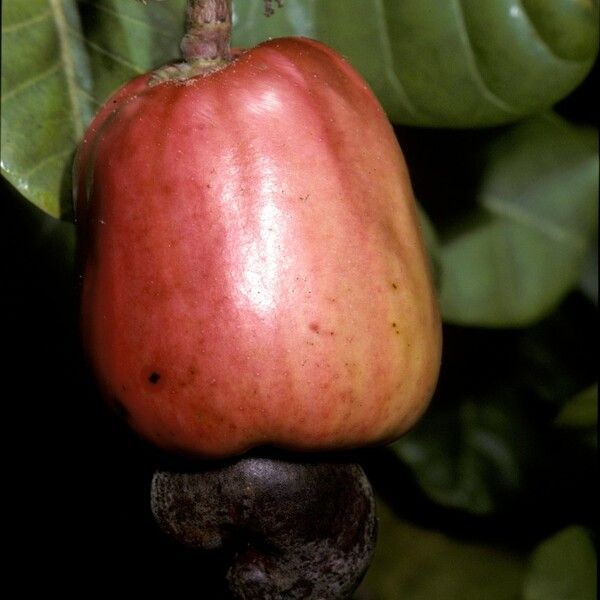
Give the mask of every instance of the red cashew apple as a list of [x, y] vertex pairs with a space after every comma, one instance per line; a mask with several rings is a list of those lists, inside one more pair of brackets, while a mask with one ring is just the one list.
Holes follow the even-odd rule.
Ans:
[[379, 103], [362, 78], [337, 53], [312, 39], [290, 38], [269, 41], [247, 51], [219, 70], [183, 81], [150, 82], [150, 74], [135, 78], [107, 101], [88, 130], [75, 162], [75, 193], [81, 252], [82, 338], [94, 371], [106, 397], [120, 407], [135, 431], [164, 449], [206, 458], [228, 457], [264, 444], [302, 451], [341, 449], [392, 441], [412, 426], [427, 406], [438, 376], [441, 344], [440, 321], [407, 170], [394, 134]]

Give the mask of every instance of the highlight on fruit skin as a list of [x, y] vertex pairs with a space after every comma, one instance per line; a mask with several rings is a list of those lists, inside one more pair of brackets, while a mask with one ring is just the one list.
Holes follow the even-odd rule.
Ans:
[[149, 85], [149, 74], [133, 79], [106, 102], [90, 127], [76, 155], [74, 176], [81, 265], [81, 320], [83, 343], [98, 381], [107, 399], [121, 410], [134, 430], [163, 449], [203, 458], [224, 458], [264, 444], [299, 451], [336, 450], [390, 442], [410, 428], [424, 411], [436, 385], [441, 353], [440, 319], [405, 162], [386, 115], [363, 79], [345, 60], [323, 44], [304, 38], [273, 39], [239, 55], [232, 63], [207, 75]]

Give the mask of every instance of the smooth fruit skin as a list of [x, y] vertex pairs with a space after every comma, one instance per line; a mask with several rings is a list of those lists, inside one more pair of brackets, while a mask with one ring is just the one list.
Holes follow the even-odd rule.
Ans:
[[313, 40], [283, 37], [245, 52], [223, 70], [181, 82], [167, 82], [149, 87], [147, 75], [135, 79], [108, 100], [89, 129], [75, 159], [75, 192], [80, 241], [83, 343], [105, 395], [124, 411], [132, 428], [164, 449], [206, 458], [228, 457], [264, 444], [304, 451], [339, 449], [392, 441], [408, 429], [424, 411], [436, 385], [441, 353], [440, 320], [418, 223], [407, 169], [394, 134], [379, 103], [360, 76], [336, 52]]

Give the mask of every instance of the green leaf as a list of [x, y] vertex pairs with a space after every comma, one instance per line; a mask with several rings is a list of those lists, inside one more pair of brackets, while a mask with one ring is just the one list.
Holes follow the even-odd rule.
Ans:
[[487, 545], [457, 541], [440, 532], [423, 529], [397, 518], [383, 502], [378, 502], [379, 529], [377, 546], [372, 564], [356, 595], [356, 600], [398, 600], [404, 598], [411, 600], [459, 600], [484, 598], [488, 600], [510, 600], [519, 596], [525, 565], [521, 557]]
[[515, 126], [498, 137], [487, 150], [484, 170], [478, 192], [479, 210], [443, 241], [441, 255], [443, 275], [441, 293], [442, 312], [446, 321], [459, 324], [494, 327], [525, 326], [547, 315], [579, 281], [587, 254], [597, 228], [598, 162], [598, 141], [594, 130], [574, 126], [554, 116], [544, 115]]
[[93, 112], [93, 106], [90, 96], [91, 85], [89, 65], [84, 47], [78, 13], [74, 2], [67, 0], [37, 0], [22, 2], [8, 0], [2, 4], [2, 170], [4, 176], [23, 194], [48, 213], [58, 217], [68, 211], [60, 204], [61, 191], [68, 176], [65, 172], [76, 142], [80, 139]]
[[322, 40], [346, 56], [368, 81], [394, 122], [412, 125], [458, 127], [486, 126], [513, 121], [551, 106], [575, 88], [592, 66], [598, 49], [597, 2], [588, 0], [526, 0], [521, 3], [505, 0], [377, 0], [373, 2], [362, 0], [286, 0], [285, 7], [269, 19], [263, 19], [263, 0], [239, 0], [235, 2], [234, 41], [238, 46], [252, 46], [268, 38], [289, 35], [304, 35]]
[[498, 509], [505, 498], [517, 492], [522, 483], [524, 467], [529, 448], [527, 426], [520, 411], [518, 400], [509, 393], [497, 391], [496, 395], [478, 399], [467, 397], [453, 405], [433, 405], [416, 428], [393, 444], [392, 448], [401, 460], [410, 467], [423, 491], [434, 501], [444, 506], [464, 510], [474, 514], [490, 514]]
[[71, 217], [71, 164], [74, 151], [94, 113], [108, 95], [128, 79], [178, 55], [178, 45], [183, 26], [184, 0], [170, 0], [164, 3], [153, 2], [146, 7], [134, 1], [100, 0], [93, 2], [89, 0], [5, 0], [2, 5], [2, 159], [1, 163], [2, 173], [24, 196], [50, 215], [67, 219]]
[[524, 585], [524, 600], [594, 600], [596, 596], [596, 555], [594, 547], [584, 528], [574, 526], [563, 530], [539, 546], [533, 554]]
[[582, 391], [566, 403], [557, 417], [556, 422], [560, 426], [579, 429], [583, 428], [590, 429], [597, 427], [598, 415], [598, 386], [595, 384]]
[[179, 44], [183, 34], [185, 10], [185, 0], [150, 1], [145, 4], [131, 0], [78, 0], [78, 4], [91, 67], [94, 97], [100, 104], [113, 92], [131, 78], [171, 61], [180, 60]]

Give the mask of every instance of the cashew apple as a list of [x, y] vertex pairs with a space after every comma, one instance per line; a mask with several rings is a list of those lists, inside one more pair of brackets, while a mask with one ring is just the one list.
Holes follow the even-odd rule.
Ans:
[[274, 39], [241, 53], [225, 67], [185, 80], [153, 81], [149, 73], [129, 82], [104, 104], [87, 132], [75, 158], [74, 179], [81, 285], [81, 327], [83, 344], [102, 391], [139, 434], [164, 449], [202, 458], [224, 458], [264, 445], [299, 451], [339, 450], [392, 441], [410, 428], [424, 411], [433, 392], [439, 370], [441, 346], [440, 319], [405, 162], [386, 115], [366, 83], [343, 58], [319, 42], [302, 38]]

